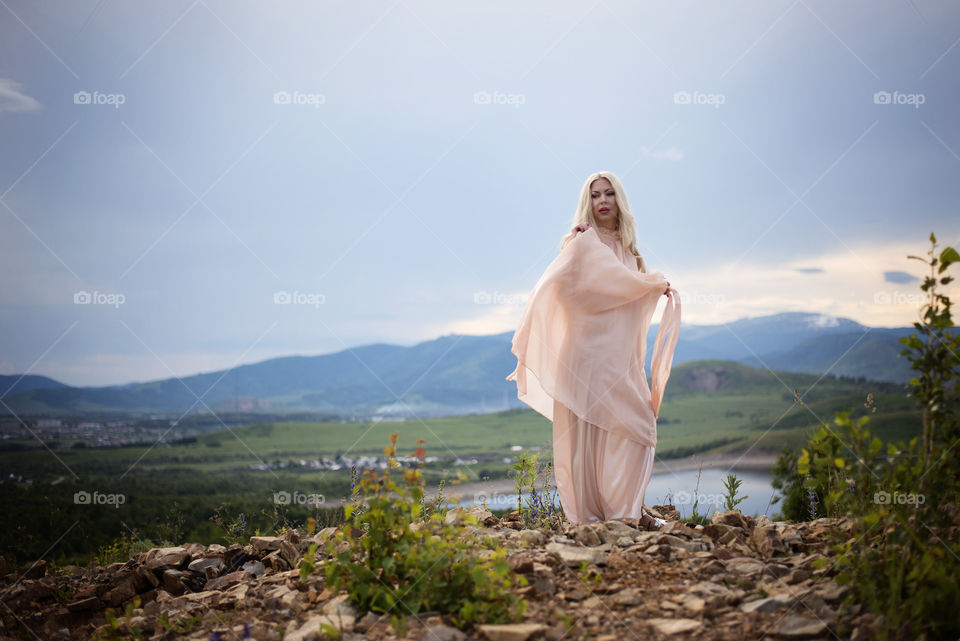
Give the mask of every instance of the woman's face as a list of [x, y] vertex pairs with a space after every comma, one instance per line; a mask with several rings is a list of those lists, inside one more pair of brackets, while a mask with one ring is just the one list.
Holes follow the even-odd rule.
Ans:
[[614, 191], [612, 186], [609, 180], [605, 178], [598, 178], [591, 185], [592, 213], [598, 225], [611, 229], [616, 229], [619, 218], [619, 210]]

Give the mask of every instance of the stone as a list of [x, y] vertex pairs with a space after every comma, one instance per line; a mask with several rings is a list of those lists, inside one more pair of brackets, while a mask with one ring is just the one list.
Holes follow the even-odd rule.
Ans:
[[431, 624], [426, 627], [423, 641], [466, 641], [468, 637], [464, 632], [454, 627], [443, 624]]
[[535, 623], [516, 623], [512, 624], [483, 624], [476, 626], [488, 641], [525, 641], [533, 635], [545, 632], [548, 629], [546, 625]]
[[219, 571], [224, 566], [222, 557], [216, 556], [195, 559], [188, 564], [188, 570], [205, 574], [205, 569], [209, 567]]
[[596, 527], [590, 524], [578, 525], [571, 529], [571, 535], [574, 540], [588, 547], [600, 546], [603, 542], [598, 533]]
[[752, 517], [746, 517], [738, 510], [731, 510], [724, 512], [715, 512], [710, 519], [711, 524], [723, 524], [747, 530], [749, 528], [748, 519], [752, 521]]
[[765, 613], [774, 612], [789, 607], [795, 598], [788, 594], [782, 593], [768, 597], [759, 599], [742, 604], [740, 608], [744, 613], [761, 612]]
[[526, 544], [533, 546], [542, 546], [545, 542], [545, 536], [541, 531], [537, 530], [526, 529], [519, 532], [520, 540]]
[[247, 576], [245, 572], [241, 571], [237, 571], [217, 578], [207, 583], [205, 587], [206, 590], [220, 590], [234, 585], [242, 581]]
[[254, 536], [250, 538], [250, 544], [255, 552], [255, 553], [264, 555], [269, 552], [279, 549], [282, 539], [281, 537], [272, 537]]
[[144, 566], [151, 570], [182, 569], [190, 562], [191, 554], [186, 548], [179, 546], [178, 547], [160, 548], [154, 548], [147, 552]]
[[752, 530], [751, 537], [751, 541], [754, 547], [762, 558], [766, 559], [786, 552], [786, 546], [776, 528], [771, 526], [757, 526]]
[[798, 615], [793, 615], [788, 618], [780, 628], [777, 633], [780, 637], [788, 639], [799, 639], [818, 636], [827, 631], [828, 627], [823, 621]]
[[643, 602], [642, 593], [638, 588], [627, 588], [614, 595], [614, 604], [627, 607], [638, 605]]
[[547, 551], [557, 554], [562, 562], [571, 567], [578, 567], [584, 562], [591, 564], [605, 564], [605, 559], [606, 555], [601, 551], [595, 548], [590, 548], [554, 543], [549, 543], [546, 547]]
[[696, 620], [684, 618], [673, 619], [671, 618], [653, 618], [647, 619], [647, 623], [654, 627], [660, 634], [670, 635], [691, 632], [700, 628], [702, 624]]

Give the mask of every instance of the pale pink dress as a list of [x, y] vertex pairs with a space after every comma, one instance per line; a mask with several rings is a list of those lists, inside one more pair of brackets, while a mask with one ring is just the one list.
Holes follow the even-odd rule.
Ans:
[[668, 286], [661, 272], [641, 273], [634, 257], [626, 253], [617, 233], [594, 227], [574, 237], [547, 268], [529, 298], [511, 346], [519, 361], [516, 369], [506, 378], [518, 384], [518, 398], [553, 422], [554, 469], [560, 501], [567, 519], [575, 524], [621, 518], [641, 518], [646, 488], [651, 477], [657, 433], [656, 419], [670, 370], [680, 324], [680, 304], [675, 288], [668, 289], [668, 302], [657, 334], [651, 364], [652, 391], [648, 385], [643, 366], [646, 350], [646, 338], [657, 303]]

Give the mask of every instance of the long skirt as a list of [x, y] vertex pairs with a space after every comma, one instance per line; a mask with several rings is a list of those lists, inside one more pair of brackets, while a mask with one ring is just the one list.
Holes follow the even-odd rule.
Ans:
[[581, 419], [564, 405], [554, 399], [553, 442], [554, 466], [558, 495], [567, 520], [573, 523], [601, 522], [613, 519], [642, 517], [645, 491], [651, 477], [654, 460], [655, 448], [618, 436]]

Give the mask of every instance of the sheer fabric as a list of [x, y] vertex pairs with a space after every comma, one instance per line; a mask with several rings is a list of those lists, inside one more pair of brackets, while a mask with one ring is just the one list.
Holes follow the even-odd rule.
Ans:
[[[578, 523], [624, 517], [639, 518], [651, 473], [657, 436], [656, 420], [671, 367], [681, 318], [678, 293], [659, 272], [641, 273], [634, 257], [625, 252], [618, 233], [592, 227], [574, 237], [547, 268], [531, 293], [512, 341], [512, 351], [519, 363], [507, 379], [517, 381], [518, 398], [553, 422], [554, 466], [561, 503], [569, 520]], [[668, 300], [654, 343], [651, 365], [652, 386], [648, 386], [644, 365], [646, 354], [646, 338], [657, 303], [666, 289]]]

